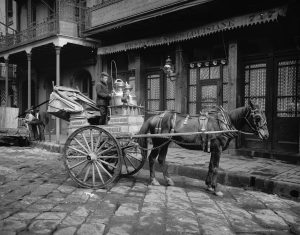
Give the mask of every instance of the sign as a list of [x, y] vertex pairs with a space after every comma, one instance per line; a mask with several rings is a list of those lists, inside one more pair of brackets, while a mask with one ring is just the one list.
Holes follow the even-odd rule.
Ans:
[[103, 55], [108, 54], [140, 48], [147, 47], [157, 46], [167, 44], [167, 45], [172, 43], [200, 37], [222, 31], [225, 31], [240, 27], [258, 24], [270, 22], [277, 20], [278, 16], [285, 16], [286, 12], [286, 6], [280, 7], [263, 11], [226, 19], [216, 22], [205, 25], [195, 28], [179, 32], [173, 34], [169, 34], [158, 37], [136, 40], [108, 46], [98, 48], [98, 54]]

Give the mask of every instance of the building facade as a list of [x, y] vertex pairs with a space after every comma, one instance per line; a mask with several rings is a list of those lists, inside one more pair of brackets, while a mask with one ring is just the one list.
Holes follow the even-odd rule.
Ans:
[[[56, 1], [16, 1], [17, 29], [19, 33], [44, 24], [45, 18], [40, 15], [48, 16], [45, 24], [51, 29], [50, 20], [57, 22], [54, 34], [42, 39], [36, 37], [38, 30], [31, 32], [36, 36], [31, 43], [10, 47], [6, 44], [0, 51], [0, 56], [18, 65], [17, 75], [19, 100], [24, 102], [28, 89], [29, 61], [32, 61], [32, 102], [38, 103], [46, 99], [50, 92], [52, 81], [68, 86], [77, 86], [95, 100], [94, 84], [102, 70], [112, 74], [113, 79], [122, 78], [135, 87], [138, 103], [144, 106], [148, 116], [160, 110], [173, 110], [195, 116], [202, 110], [212, 105], [222, 105], [227, 111], [247, 104], [250, 98], [259, 103], [266, 113], [270, 137], [268, 141], [262, 142], [256, 138], [247, 136], [240, 136], [235, 144], [231, 146], [235, 152], [244, 151], [253, 155], [286, 158], [291, 157], [298, 158], [300, 150], [299, 140], [300, 118], [300, 35], [299, 2], [294, 0], [254, 1], [180, 0], [151, 1], [135, 0], [118, 0]], [[167, 58], [171, 59], [176, 75], [167, 77], [163, 69]], [[58, 53], [61, 58], [58, 72]], [[29, 54], [28, 45], [32, 46]], [[58, 45], [62, 40], [65, 44]], [[55, 17], [50, 15], [55, 12]]]

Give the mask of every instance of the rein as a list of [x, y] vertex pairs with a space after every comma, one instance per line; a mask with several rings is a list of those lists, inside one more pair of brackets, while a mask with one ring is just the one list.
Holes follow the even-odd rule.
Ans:
[[[258, 132], [258, 128], [259, 129], [266, 125], [267, 123], [265, 119], [264, 118], [264, 122], [261, 125], [253, 126], [249, 121], [247, 117], [250, 116], [251, 118], [251, 115], [254, 120], [256, 116], [261, 118], [262, 120], [262, 116], [260, 114], [256, 114], [257, 109], [253, 110], [251, 109], [250, 111], [249, 109], [245, 117], [243, 117], [245, 120], [247, 124], [250, 128], [250, 129], [256, 133]], [[252, 134], [254, 134], [253, 132]]]

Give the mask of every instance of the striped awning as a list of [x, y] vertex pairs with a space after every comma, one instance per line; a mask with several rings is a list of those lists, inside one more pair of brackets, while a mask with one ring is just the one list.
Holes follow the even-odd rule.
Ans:
[[100, 55], [110, 54], [118, 52], [136, 49], [146, 47], [150, 47], [173, 43], [183, 41], [200, 37], [218, 32], [223, 31], [259, 24], [276, 21], [278, 18], [278, 16], [285, 16], [287, 7], [283, 6], [263, 11], [235, 17], [230, 18], [220, 21], [200, 26], [199, 27], [183, 31], [171, 34], [168, 34], [157, 37], [135, 40], [121, 43], [109, 46], [99, 47], [97, 53]]

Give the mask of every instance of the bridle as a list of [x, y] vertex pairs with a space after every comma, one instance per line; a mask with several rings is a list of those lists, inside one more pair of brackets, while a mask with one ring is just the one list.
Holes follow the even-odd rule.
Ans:
[[[259, 109], [253, 109], [250, 107], [247, 112], [247, 113], [244, 118], [247, 124], [254, 133], [258, 133], [258, 130], [262, 128], [267, 124], [265, 117], [264, 119]], [[252, 118], [254, 121], [253, 120], [254, 124], [256, 119], [263, 120], [263, 121], [261, 124], [257, 125], [253, 125], [248, 119], [248, 118]]]

